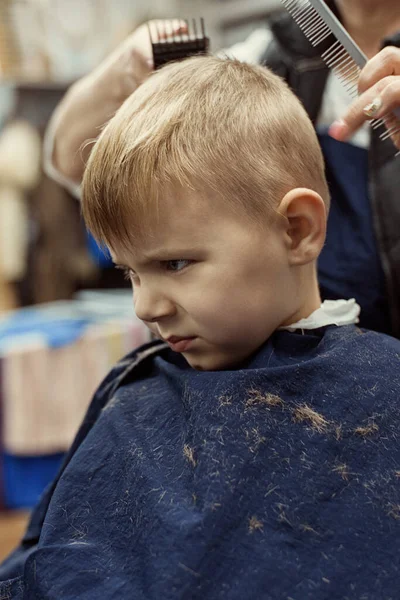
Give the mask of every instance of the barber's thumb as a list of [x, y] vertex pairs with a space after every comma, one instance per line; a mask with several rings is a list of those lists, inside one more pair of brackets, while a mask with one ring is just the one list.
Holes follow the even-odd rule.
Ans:
[[342, 119], [337, 119], [339, 120], [334, 121], [328, 130], [328, 134], [333, 138], [339, 141], [345, 141], [349, 137], [350, 133], [350, 129], [346, 122]]

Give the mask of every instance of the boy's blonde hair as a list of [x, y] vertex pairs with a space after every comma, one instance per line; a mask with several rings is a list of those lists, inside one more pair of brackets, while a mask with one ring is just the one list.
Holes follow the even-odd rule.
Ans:
[[304, 109], [283, 80], [264, 67], [251, 66], [234, 60], [203, 56], [168, 65], [152, 75], [122, 106], [106, 127], [92, 150], [83, 181], [83, 214], [88, 227], [99, 241], [112, 248], [115, 242], [131, 245], [137, 237], [145, 233], [157, 214], [157, 207], [166, 192], [181, 191], [186, 187], [224, 201], [254, 220], [265, 222], [265, 216], [276, 208], [285, 193], [294, 187], [307, 187], [319, 193], [328, 206], [329, 195], [325, 178], [323, 159], [314, 129]]

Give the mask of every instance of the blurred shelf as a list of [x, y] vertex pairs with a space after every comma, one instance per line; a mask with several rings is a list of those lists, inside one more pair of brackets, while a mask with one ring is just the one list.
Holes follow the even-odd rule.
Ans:
[[278, 0], [245, 0], [220, 0], [216, 2], [210, 2], [210, 6], [207, 11], [208, 17], [215, 20], [222, 28], [231, 26], [237, 23], [244, 23], [249, 21], [253, 21], [259, 18], [263, 19], [267, 17], [272, 13], [277, 11], [282, 10], [282, 3]]
[[10, 86], [20, 89], [24, 89], [36, 91], [36, 90], [53, 91], [65, 90], [73, 84], [75, 80], [63, 81], [33, 81], [21, 79], [0, 79], [0, 85], [3, 83]]
[[13, 114], [14, 117], [25, 119], [40, 130], [44, 129], [53, 111], [72, 83], [72, 82], [30, 81], [20, 79], [13, 82], [15, 98], [15, 108]]

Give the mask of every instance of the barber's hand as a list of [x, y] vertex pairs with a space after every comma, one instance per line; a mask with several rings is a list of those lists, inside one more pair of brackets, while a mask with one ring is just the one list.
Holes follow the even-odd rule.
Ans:
[[[361, 73], [359, 81], [359, 89], [360, 95], [352, 104], [340, 120], [333, 123], [329, 130], [329, 134], [338, 141], [343, 141], [352, 136], [355, 132], [365, 121], [389, 115], [385, 125], [389, 128], [394, 125], [398, 124], [400, 129], [400, 120], [393, 115], [393, 110], [397, 109], [397, 113], [400, 114], [400, 48], [388, 46], [367, 62]], [[400, 131], [391, 136], [396, 147], [400, 149]]]
[[[72, 86], [55, 112], [51, 125], [54, 137], [53, 164], [63, 175], [76, 182], [80, 183], [92, 144], [84, 146], [86, 142], [96, 139], [102, 128], [115, 113], [127, 97], [137, 89], [147, 78], [153, 70], [152, 49], [148, 29], [148, 25], [155, 39], [161, 37], [157, 31], [164, 31], [163, 21], [151, 21], [137, 29], [108, 57], [93, 71]], [[187, 29], [185, 22], [178, 20], [173, 21], [173, 31], [168, 27], [168, 33], [186, 33]]]

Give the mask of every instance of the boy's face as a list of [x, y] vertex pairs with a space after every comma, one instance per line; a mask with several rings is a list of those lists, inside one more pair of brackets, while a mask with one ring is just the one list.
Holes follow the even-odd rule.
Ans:
[[196, 196], [193, 192], [181, 199], [169, 197], [163, 200], [158, 219], [132, 252], [120, 247], [112, 247], [114, 262], [127, 268], [133, 285], [135, 309], [138, 317], [145, 322], [155, 334], [170, 343], [173, 350], [181, 352], [192, 367], [203, 370], [215, 370], [235, 367], [257, 350], [279, 326], [293, 322], [297, 309], [297, 291], [293, 270], [289, 264], [284, 226], [275, 221], [275, 225], [260, 227], [253, 226], [239, 211], [236, 215], [219, 201]]

